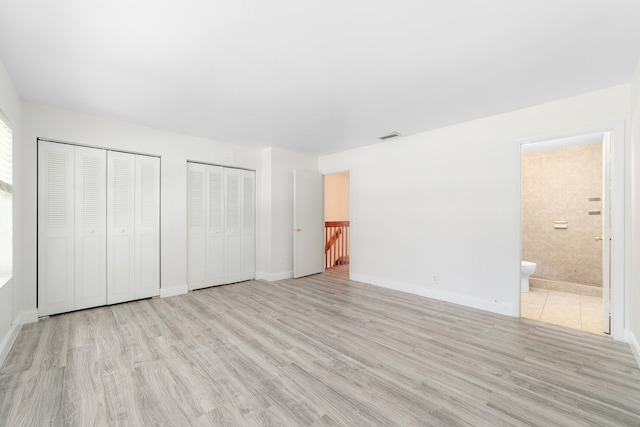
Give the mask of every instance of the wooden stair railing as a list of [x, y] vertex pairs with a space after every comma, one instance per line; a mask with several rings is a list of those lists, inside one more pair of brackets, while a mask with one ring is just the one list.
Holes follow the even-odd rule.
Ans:
[[349, 263], [349, 221], [327, 221], [325, 224], [325, 233], [326, 237], [325, 250], [325, 268], [330, 268], [336, 265], [343, 265]]

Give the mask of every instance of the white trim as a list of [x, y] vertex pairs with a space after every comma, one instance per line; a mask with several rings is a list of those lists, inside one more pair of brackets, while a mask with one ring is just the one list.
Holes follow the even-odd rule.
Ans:
[[[519, 157], [518, 161], [519, 179], [521, 180], [521, 153], [523, 144], [535, 143], [568, 138], [582, 135], [598, 133], [613, 132], [612, 152], [612, 187], [611, 198], [612, 202], [611, 231], [611, 335], [614, 340], [624, 341], [626, 312], [625, 295], [629, 294], [625, 263], [628, 256], [626, 251], [625, 216], [626, 212], [625, 201], [626, 186], [625, 167], [625, 159], [624, 154], [626, 145], [625, 134], [625, 124], [624, 120], [615, 123], [561, 134], [551, 134], [519, 139], [515, 141], [520, 149], [518, 153]], [[521, 221], [519, 217], [517, 232], [521, 239]], [[521, 204], [521, 185], [518, 186], [519, 202]], [[520, 311], [520, 305], [518, 301], [518, 314]], [[518, 290], [520, 282], [518, 281]]]
[[18, 335], [23, 324], [38, 322], [38, 314], [36, 309], [31, 310], [21, 311], [18, 316], [12, 324], [10, 329], [0, 345], [0, 366], [2, 366]]
[[628, 341], [629, 345], [638, 365], [640, 368], [640, 344], [634, 335], [633, 332], [629, 331], [628, 336]]
[[188, 292], [188, 288], [187, 284], [182, 284], [184, 285], [175, 286], [167, 288], [160, 287], [160, 297], [163, 298], [171, 297], [181, 295], [187, 294]]
[[272, 282], [275, 281], [288, 279], [293, 278], [293, 271], [286, 271], [282, 272], [275, 273], [259, 272], [255, 272], [255, 280], [263, 280]]
[[16, 321], [12, 325], [4, 339], [0, 345], [0, 368], [5, 360], [11, 348], [17, 337], [22, 325]]
[[511, 303], [486, 300], [462, 294], [454, 293], [413, 284], [403, 283], [361, 274], [351, 273], [351, 280], [408, 293], [473, 308], [509, 316], [517, 316]]
[[5, 276], [0, 276], [0, 288], [1, 288], [8, 283], [13, 279], [13, 277], [12, 275], [9, 275]]
[[37, 309], [33, 309], [29, 310], [24, 310], [20, 312], [16, 321], [22, 324], [34, 323], [38, 321], [39, 316], [38, 311]]

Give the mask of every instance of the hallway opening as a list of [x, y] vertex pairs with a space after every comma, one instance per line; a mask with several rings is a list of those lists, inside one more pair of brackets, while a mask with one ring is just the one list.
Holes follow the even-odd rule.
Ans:
[[324, 175], [325, 243], [325, 269], [338, 272], [348, 277], [350, 257], [350, 176], [349, 171]]

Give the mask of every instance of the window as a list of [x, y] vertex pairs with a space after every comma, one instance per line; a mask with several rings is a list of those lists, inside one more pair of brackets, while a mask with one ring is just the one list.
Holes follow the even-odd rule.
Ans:
[[12, 165], [12, 132], [8, 125], [0, 118], [0, 287], [4, 284], [7, 278], [12, 275], [13, 253], [12, 254], [13, 228], [12, 195], [13, 186]]

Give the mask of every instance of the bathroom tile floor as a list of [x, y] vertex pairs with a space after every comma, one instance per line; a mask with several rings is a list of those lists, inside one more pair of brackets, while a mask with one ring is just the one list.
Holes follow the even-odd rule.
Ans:
[[603, 334], [602, 319], [602, 298], [536, 288], [530, 288], [530, 292], [521, 294], [521, 316], [527, 318], [599, 334]]

